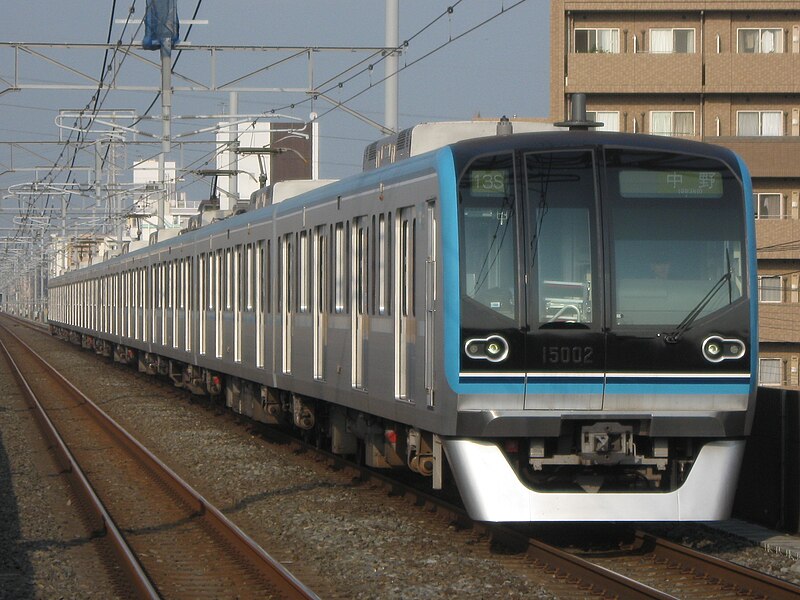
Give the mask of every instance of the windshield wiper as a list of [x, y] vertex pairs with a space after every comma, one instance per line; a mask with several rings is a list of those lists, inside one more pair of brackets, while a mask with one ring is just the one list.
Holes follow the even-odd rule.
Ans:
[[732, 277], [730, 269], [715, 283], [711, 289], [686, 316], [677, 326], [672, 332], [664, 334], [664, 342], [672, 344], [677, 343], [685, 332], [698, 317], [715, 295], [723, 286], [726, 282], [730, 282]]

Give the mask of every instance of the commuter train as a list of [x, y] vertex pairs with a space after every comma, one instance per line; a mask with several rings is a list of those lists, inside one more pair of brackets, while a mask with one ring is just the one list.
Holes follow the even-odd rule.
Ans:
[[757, 338], [754, 230], [751, 183], [744, 163], [725, 148], [680, 139], [598, 131], [548, 131], [490, 135], [425, 124], [368, 146], [363, 173], [285, 198], [276, 189], [257, 192], [261, 206], [52, 279], [48, 287], [52, 331], [148, 373], [161, 373], [193, 393], [219, 395], [231, 409], [260, 421], [293, 427], [339, 454], [359, 455], [366, 464], [380, 468], [405, 467], [430, 478], [435, 489], [454, 481], [472, 518], [490, 521], [625, 521], [714, 520], [728, 517], [754, 409]]

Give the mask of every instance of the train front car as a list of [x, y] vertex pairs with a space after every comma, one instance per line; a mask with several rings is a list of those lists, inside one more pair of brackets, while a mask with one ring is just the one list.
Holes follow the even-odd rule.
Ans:
[[754, 408], [757, 347], [753, 216], [749, 174], [734, 154], [719, 147], [673, 139], [578, 131], [568, 133], [523, 135], [452, 145], [456, 195], [442, 221], [451, 224], [442, 234], [457, 269], [445, 269], [445, 373], [458, 402], [457, 435], [443, 439], [445, 451], [470, 515], [488, 521], [585, 521], [714, 520], [728, 517]]

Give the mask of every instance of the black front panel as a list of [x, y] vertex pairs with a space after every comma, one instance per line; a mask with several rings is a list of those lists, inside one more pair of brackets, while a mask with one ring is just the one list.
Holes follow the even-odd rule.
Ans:
[[744, 229], [741, 185], [728, 168], [720, 162], [704, 158], [659, 152], [634, 152], [630, 150], [607, 150], [604, 201], [608, 226], [610, 305], [606, 318], [608, 322], [609, 371], [678, 372], [749, 371], [749, 357], [712, 363], [703, 354], [702, 343], [711, 335], [749, 343], [749, 313], [747, 300]]

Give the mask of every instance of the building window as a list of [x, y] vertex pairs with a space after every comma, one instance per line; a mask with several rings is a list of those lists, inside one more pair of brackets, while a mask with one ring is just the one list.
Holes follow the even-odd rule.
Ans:
[[738, 53], [783, 53], [783, 30], [778, 28], [747, 28], [738, 30]]
[[758, 379], [759, 385], [781, 385], [783, 382], [783, 361], [779, 358], [759, 358], [759, 372]]
[[672, 136], [690, 136], [694, 135], [694, 111], [651, 111], [651, 119], [650, 130], [653, 135]]
[[668, 29], [650, 29], [650, 53], [695, 53], [695, 29]]
[[587, 119], [603, 123], [602, 127], [598, 127], [594, 130], [601, 131], [607, 131], [620, 132], [619, 111], [587, 111]]
[[737, 114], [737, 136], [783, 136], [783, 111], [739, 111]]
[[781, 276], [758, 276], [759, 302], [764, 303], [781, 303], [783, 294], [783, 282]]
[[574, 33], [575, 37], [575, 53], [619, 53], [619, 29], [576, 29]]
[[782, 194], [772, 193], [759, 193], [754, 194], [755, 216], [758, 219], [778, 219], [782, 218], [784, 213], [783, 208], [783, 198]]

